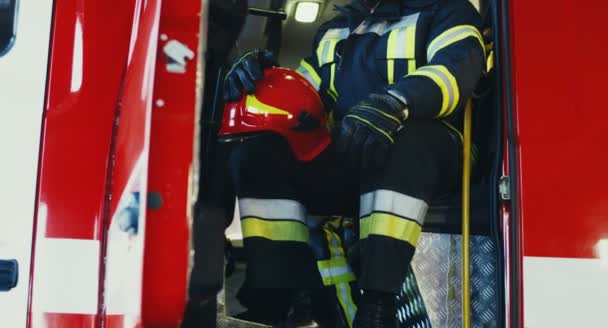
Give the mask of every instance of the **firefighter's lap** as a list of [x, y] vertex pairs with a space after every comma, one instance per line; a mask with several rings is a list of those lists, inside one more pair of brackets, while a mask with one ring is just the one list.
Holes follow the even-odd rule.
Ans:
[[[263, 91], [255, 89], [273, 70], [267, 68], [276, 65], [272, 53], [258, 49], [239, 58], [229, 72], [225, 84], [225, 99], [241, 106], [248, 115], [257, 115], [283, 127], [252, 137], [251, 133], [235, 148], [230, 160], [230, 170], [238, 197], [248, 264], [247, 283], [256, 289], [289, 291], [292, 309], [284, 327], [306, 326], [312, 320], [328, 327], [397, 327], [395, 301], [410, 265], [429, 205], [435, 198], [455, 191], [459, 183], [462, 161], [462, 123], [463, 107], [484, 70], [484, 46], [480, 31], [481, 20], [475, 8], [466, 0], [399, 0], [367, 1], [359, 0], [339, 9], [336, 16], [321, 27], [315, 37], [311, 53], [302, 60], [296, 74], [274, 72], [292, 82], [304, 77], [304, 89], [314, 89], [330, 119], [329, 136], [323, 136], [325, 116], [316, 109], [297, 108], [297, 103], [312, 104], [315, 96], [305, 92], [275, 92], [272, 84], [281, 85], [281, 78], [268, 82]], [[311, 296], [326, 285], [337, 291], [335, 299], [343, 314], [342, 318], [320, 318], [310, 314]], [[360, 240], [346, 253], [340, 237], [342, 217], [352, 217]], [[321, 250], [311, 247], [318, 236], [322, 236]], [[324, 223], [319, 217], [333, 217]]]

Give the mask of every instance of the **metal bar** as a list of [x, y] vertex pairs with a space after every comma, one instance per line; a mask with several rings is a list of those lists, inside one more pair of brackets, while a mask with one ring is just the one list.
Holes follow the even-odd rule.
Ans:
[[471, 130], [472, 102], [470, 98], [466, 104], [465, 110], [464, 127], [464, 143], [462, 187], [462, 314], [463, 328], [471, 328], [470, 291], [470, 227], [470, 194], [471, 160]]
[[502, 93], [505, 108], [506, 124], [508, 171], [511, 179], [510, 190], [510, 201], [509, 244], [510, 262], [509, 291], [509, 307], [510, 327], [517, 328], [523, 326], [522, 290], [522, 251], [519, 218], [519, 200], [518, 196], [519, 184], [518, 144], [516, 126], [514, 95], [513, 68], [512, 57], [513, 53], [511, 35], [512, 31], [510, 17], [510, 9], [512, 0], [496, 0], [497, 2], [500, 25], [500, 39], [502, 47], [498, 48], [502, 56], [497, 59], [497, 64], [502, 73], [503, 88]]
[[250, 8], [252, 7], [248, 8], [248, 13], [252, 15], [273, 18], [281, 18], [279, 19], [284, 20], [288, 17], [285, 11], [277, 10], [271, 10], [256, 8]]

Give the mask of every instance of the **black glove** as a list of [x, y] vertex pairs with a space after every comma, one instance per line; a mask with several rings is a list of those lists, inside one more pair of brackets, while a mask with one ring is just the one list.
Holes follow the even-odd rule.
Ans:
[[263, 70], [269, 67], [276, 66], [277, 64], [275, 57], [270, 51], [263, 49], [257, 49], [242, 56], [235, 62], [230, 70], [227, 74], [224, 84], [224, 100], [229, 101], [234, 101], [240, 99], [242, 96], [243, 89], [249, 94], [253, 94], [255, 91], [255, 83], [263, 78]]
[[407, 106], [396, 98], [388, 94], [371, 94], [368, 98], [360, 102], [349, 110], [337, 128], [336, 141], [337, 150], [348, 155], [355, 166], [366, 168], [383, 165], [386, 159], [390, 145], [394, 143], [393, 136], [402, 126], [408, 115]]

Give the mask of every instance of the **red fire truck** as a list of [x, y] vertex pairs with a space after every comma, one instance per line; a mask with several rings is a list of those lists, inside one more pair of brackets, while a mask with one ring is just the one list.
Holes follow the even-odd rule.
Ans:
[[[269, 48], [279, 53], [282, 66], [293, 68], [310, 47], [312, 35], [321, 22], [333, 16], [332, 6], [346, 3], [339, 0], [221, 0], [107, 0], [0, 0], [0, 253], [0, 328], [178, 327], [248, 327], [256, 324], [232, 319], [228, 310], [217, 312], [216, 299], [196, 299], [197, 289], [223, 283], [226, 244], [238, 254], [240, 235], [237, 226], [224, 230], [232, 222], [234, 203], [222, 174], [223, 149], [215, 140], [222, 105], [218, 93], [229, 57], [252, 48]], [[479, 141], [480, 163], [473, 171], [470, 188], [432, 204], [413, 268], [433, 327], [459, 327], [470, 320], [472, 327], [608, 327], [606, 311], [608, 288], [608, 173], [603, 166], [602, 144], [608, 135], [602, 89], [608, 64], [601, 59], [604, 4], [594, 0], [582, 7], [565, 1], [482, 0], [474, 2], [487, 21], [485, 35], [494, 70], [487, 78], [486, 87], [473, 98], [473, 139]], [[593, 56], [591, 66], [566, 70], [564, 64], [577, 64], [585, 56]], [[313, 3], [314, 15], [297, 16], [301, 3]], [[230, 308], [228, 287], [219, 301], [220, 309]], [[461, 273], [461, 262], [470, 270]]]

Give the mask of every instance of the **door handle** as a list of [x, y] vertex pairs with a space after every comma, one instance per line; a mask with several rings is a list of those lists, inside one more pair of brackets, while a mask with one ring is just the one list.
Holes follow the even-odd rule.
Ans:
[[0, 260], [0, 292], [5, 292], [9, 291], [17, 286], [18, 278], [18, 262], [15, 260]]

